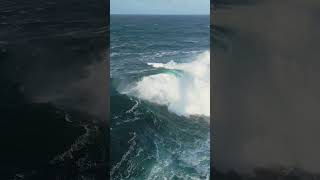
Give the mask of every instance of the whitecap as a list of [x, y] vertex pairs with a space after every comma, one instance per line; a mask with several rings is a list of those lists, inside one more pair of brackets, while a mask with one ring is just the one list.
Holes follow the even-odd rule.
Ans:
[[[128, 90], [122, 92], [156, 104], [167, 105], [169, 110], [179, 115], [187, 116], [194, 115], [210, 116], [210, 51], [205, 51], [192, 61], [187, 63], [177, 63], [173, 61], [166, 63], [148, 63], [148, 65], [158, 68], [173, 70], [157, 74], [144, 77]], [[183, 73], [178, 75], [173, 71], [180, 71]]]

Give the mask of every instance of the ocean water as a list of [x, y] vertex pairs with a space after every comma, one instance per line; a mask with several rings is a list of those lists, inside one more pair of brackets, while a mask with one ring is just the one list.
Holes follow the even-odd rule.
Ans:
[[209, 16], [171, 16], [163, 15], [159, 16], [153, 15], [111, 15], [110, 27], [111, 59], [110, 66], [111, 80], [110, 85], [111, 135], [111, 179], [209, 179], [210, 165], [210, 119], [210, 63], [209, 40], [210, 29]]

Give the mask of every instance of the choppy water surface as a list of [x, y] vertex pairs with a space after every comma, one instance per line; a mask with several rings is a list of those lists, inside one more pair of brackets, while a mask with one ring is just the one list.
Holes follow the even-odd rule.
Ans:
[[112, 179], [209, 179], [209, 170], [210, 156], [209, 152], [210, 142], [209, 134], [210, 98], [210, 88], [209, 16], [141, 16], [111, 15], [111, 22], [111, 108], [112, 117], [111, 132], [111, 173]]

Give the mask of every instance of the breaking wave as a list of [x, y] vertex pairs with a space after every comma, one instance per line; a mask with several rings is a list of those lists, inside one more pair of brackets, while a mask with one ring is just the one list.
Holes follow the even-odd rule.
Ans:
[[177, 63], [173, 61], [166, 63], [149, 63], [147, 64], [157, 69], [161, 69], [165, 70], [158, 74], [146, 76], [136, 83], [130, 90], [125, 92], [126, 93], [145, 100], [162, 105], [167, 105], [169, 110], [179, 115], [188, 116], [193, 115], [210, 116], [210, 51], [206, 51], [196, 57], [193, 61], [186, 63]]

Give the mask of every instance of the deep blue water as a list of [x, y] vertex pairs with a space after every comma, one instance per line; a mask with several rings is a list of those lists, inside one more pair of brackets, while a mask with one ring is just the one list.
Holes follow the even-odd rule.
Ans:
[[111, 35], [111, 94], [111, 162], [112, 166], [111, 171], [112, 179], [209, 179], [210, 150], [209, 127], [209, 92], [210, 73], [209, 42], [209, 16], [174, 16], [112, 15], [110, 27]]

